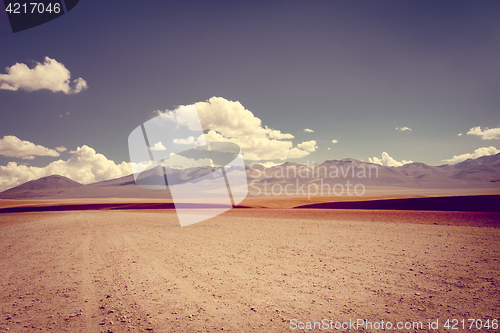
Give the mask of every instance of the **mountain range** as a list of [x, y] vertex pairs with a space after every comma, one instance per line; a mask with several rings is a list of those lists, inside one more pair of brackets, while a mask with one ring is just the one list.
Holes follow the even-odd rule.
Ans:
[[[348, 180], [352, 185], [361, 184], [369, 188], [380, 187], [387, 187], [403, 189], [480, 189], [484, 188], [495, 189], [500, 189], [500, 154], [467, 160], [456, 164], [449, 164], [438, 166], [430, 166], [423, 163], [411, 163], [395, 167], [378, 165], [350, 158], [339, 160], [332, 160], [311, 166], [290, 162], [267, 168], [259, 164], [246, 166], [247, 177], [249, 184], [249, 191], [253, 191], [278, 184], [292, 188], [306, 184], [315, 184], [319, 186], [345, 184]], [[59, 175], [53, 175], [30, 181], [0, 193], [0, 199], [51, 199], [74, 198], [144, 198], [171, 199], [170, 191], [144, 188], [136, 185], [133, 174], [123, 177], [84, 185]], [[195, 182], [198, 176], [207, 174], [206, 168], [192, 168], [188, 169], [168, 169], [170, 179], [175, 179], [176, 183], [186, 181]], [[165, 177], [159, 169], [152, 169], [142, 175], [141, 183], [155, 182]]]

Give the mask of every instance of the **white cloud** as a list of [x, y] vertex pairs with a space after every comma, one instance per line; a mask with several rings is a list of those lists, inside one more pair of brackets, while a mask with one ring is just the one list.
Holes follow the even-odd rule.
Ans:
[[408, 132], [408, 133], [412, 131], [412, 129], [408, 127], [404, 126], [405, 127], [396, 127], [395, 129], [401, 132]]
[[[157, 111], [155, 112], [163, 117], [161, 118], [167, 119], [175, 123], [177, 130], [181, 126], [187, 126], [189, 130], [196, 131], [200, 130], [200, 123], [199, 116], [196, 111], [193, 107], [180, 106], [175, 112], [170, 112], [167, 109], [165, 112]], [[157, 121], [158, 119], [154, 117], [154, 121]]]
[[46, 56], [44, 63], [35, 62], [34, 68], [29, 68], [26, 64], [18, 63], [10, 67], [6, 67], [7, 74], [0, 74], [0, 89], [16, 91], [17, 90], [33, 91], [45, 89], [55, 92], [60, 91], [66, 94], [75, 94], [88, 88], [86, 81], [81, 78], [70, 81], [71, 73], [64, 65]]
[[40, 145], [35, 145], [33, 142], [21, 140], [15, 136], [4, 136], [3, 139], [0, 139], [0, 155], [11, 157], [16, 157], [24, 159], [32, 159], [36, 156], [49, 156], [56, 157], [60, 155], [56, 150], [51, 149], [44, 147]]
[[199, 145], [203, 145], [207, 143], [206, 142], [203, 134], [196, 138], [192, 136], [191, 136], [185, 139], [177, 139], [179, 138], [173, 139], [173, 142], [176, 144], [189, 145], [195, 144]]
[[500, 153], [500, 150], [496, 149], [496, 148], [492, 146], [490, 147], [485, 147], [479, 148], [474, 151], [474, 153], [468, 153], [460, 155], [456, 155], [452, 158], [443, 160], [443, 161], [451, 163], [456, 163], [464, 161], [468, 159], [476, 159], [483, 156], [496, 155], [494, 154]]
[[383, 152], [382, 154], [382, 158], [375, 157], [371, 158], [369, 158], [369, 162], [385, 166], [401, 166], [405, 164], [412, 163], [414, 163], [410, 160], [403, 160], [400, 162], [392, 158], [387, 152]]
[[88, 88], [88, 86], [85, 80], [81, 78], [80, 78], [73, 80], [73, 82], [72, 82], [74, 86], [73, 91], [73, 93], [77, 93], [83, 90], [89, 89]]
[[[232, 142], [238, 144], [241, 148], [245, 159], [250, 160], [264, 160], [298, 158], [308, 155], [311, 152], [304, 149], [305, 148], [312, 149], [310, 144], [302, 143], [302, 147], [293, 147], [293, 143], [289, 140], [295, 137], [291, 134], [282, 132], [262, 125], [262, 121], [251, 112], [244, 107], [240, 102], [227, 100], [221, 97], [212, 97], [208, 101], [195, 103], [201, 123], [203, 129], [210, 129], [205, 135], [206, 141], [223, 142]], [[165, 113], [164, 115], [179, 124], [183, 122], [189, 124], [189, 120], [181, 119], [173, 119], [172, 113]]]
[[168, 159], [163, 160], [164, 165], [171, 168], [184, 169], [188, 168], [201, 167], [211, 166], [211, 161], [209, 158], [199, 159], [190, 158], [180, 155], [172, 153]]
[[161, 141], [159, 142], [158, 142], [151, 147], [150, 148], [151, 150], [156, 151], [164, 151], [168, 149], [163, 145]]
[[61, 147], [56, 147], [55, 150], [61, 153], [61, 152], [68, 151], [66, 150], [68, 149], [63, 146], [59, 146]]
[[317, 149], [316, 142], [315, 140], [310, 140], [312, 141], [303, 142], [297, 145], [298, 148], [301, 149], [302, 149], [308, 152], [313, 152]]
[[481, 136], [482, 141], [483, 140], [489, 140], [496, 139], [500, 138], [500, 127], [496, 128], [485, 128], [483, 131], [480, 126], [476, 126], [478, 127], [471, 128], [467, 134], [468, 135], [472, 135]]
[[282, 133], [278, 130], [274, 130], [270, 129], [266, 126], [265, 125], [265, 129], [267, 133], [271, 139], [291, 139], [295, 137], [291, 134], [286, 133]]
[[112, 179], [128, 175], [132, 173], [132, 169], [130, 163], [123, 162], [119, 164], [107, 159], [104, 155], [96, 153], [97, 152], [93, 149], [85, 145], [72, 152], [72, 156], [67, 160], [57, 160], [44, 167], [37, 167], [33, 166], [19, 165], [15, 162], [10, 162], [5, 166], [0, 166], [0, 189], [7, 189], [21, 184], [28, 181], [55, 174], [64, 176], [83, 184]]
[[338, 140], [334, 139], [335, 140], [332, 140], [333, 145], [334, 144], [338, 143]]
[[268, 168], [280, 165], [279, 163], [275, 163], [270, 161], [263, 163], [259, 163], [266, 168]]
[[463, 134], [462, 133], [458, 133], [457, 136], [462, 136]]
[[314, 131], [314, 130], [306, 128], [305, 130], [304, 128], [304, 132], [311, 133], [315, 132]]
[[331, 150], [332, 149], [328, 147], [327, 150]]

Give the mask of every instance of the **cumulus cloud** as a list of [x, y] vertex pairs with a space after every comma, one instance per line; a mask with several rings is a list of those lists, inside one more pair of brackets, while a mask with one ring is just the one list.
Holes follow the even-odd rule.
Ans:
[[312, 141], [303, 142], [297, 145], [298, 148], [301, 149], [302, 149], [308, 152], [313, 152], [317, 149], [316, 142], [315, 140], [310, 140]]
[[29, 141], [25, 141], [20, 139], [15, 136], [4, 136], [0, 141], [0, 155], [11, 157], [15, 157], [25, 159], [32, 159], [36, 156], [49, 156], [56, 157], [60, 155], [56, 150], [50, 149], [33, 143]]
[[164, 151], [168, 149], [163, 145], [161, 141], [159, 142], [158, 142], [151, 147], [150, 148], [151, 150], [156, 151]]
[[473, 135], [480, 136], [482, 140], [489, 140], [496, 139], [500, 138], [500, 127], [494, 128], [485, 128], [483, 131], [480, 126], [476, 126], [478, 127], [471, 128], [467, 134], [468, 135]]
[[333, 145], [334, 144], [338, 143], [338, 140], [334, 139], [335, 140], [332, 140]]
[[86, 81], [81, 78], [70, 81], [71, 74], [69, 70], [61, 63], [46, 56], [44, 63], [35, 62], [36, 65], [31, 69], [25, 64], [21, 63], [17, 63], [10, 67], [6, 67], [7, 74], [0, 74], [0, 89], [7, 90], [18, 91], [16, 90], [35, 91], [45, 89], [55, 92], [61, 91], [66, 94], [76, 94], [88, 88]]
[[306, 128], [305, 130], [304, 128], [304, 132], [311, 133], [315, 132], [314, 131], [314, 130]]
[[463, 134], [462, 133], [458, 133], [457, 136], [462, 136]]
[[371, 158], [369, 158], [369, 162], [385, 166], [401, 166], [405, 164], [412, 163], [414, 163], [410, 160], [403, 160], [400, 162], [391, 157], [387, 152], [383, 152], [382, 154], [382, 158], [375, 157]]
[[[206, 141], [223, 142], [233, 142], [241, 147], [245, 159], [250, 160], [271, 160], [278, 159], [283, 160], [291, 158], [300, 158], [310, 154], [312, 148], [311, 143], [304, 142], [295, 148], [291, 140], [295, 137], [291, 134], [282, 132], [263, 125], [261, 120], [248, 110], [239, 101], [230, 101], [220, 97], [213, 97], [205, 102], [201, 102], [195, 103], [201, 123], [203, 129], [209, 130], [205, 135]], [[178, 124], [185, 124], [189, 126], [191, 119], [173, 119], [173, 112], [165, 114]]]
[[68, 151], [66, 150], [68, 149], [63, 146], [59, 146], [61, 147], [56, 147], [55, 150], [61, 153], [61, 152]]
[[413, 130], [410, 128], [405, 126], [403, 127], [397, 127], [395, 128], [397, 131], [410, 133]]
[[112, 179], [128, 175], [132, 173], [132, 169], [130, 163], [123, 162], [119, 164], [107, 159], [104, 155], [96, 153], [97, 152], [93, 149], [85, 145], [76, 149], [68, 160], [57, 160], [44, 167], [40, 167], [20, 165], [15, 162], [10, 162], [5, 166], [0, 166], [0, 189], [7, 189], [21, 184], [28, 181], [55, 174], [64, 176], [81, 183], [85, 184]]
[[464, 161], [468, 159], [476, 159], [483, 156], [496, 155], [494, 154], [500, 153], [500, 150], [496, 149], [496, 148], [492, 146], [490, 147], [485, 147], [479, 148], [474, 151], [474, 153], [468, 153], [460, 155], [456, 155], [452, 158], [443, 160], [443, 161], [451, 163], [456, 163]]

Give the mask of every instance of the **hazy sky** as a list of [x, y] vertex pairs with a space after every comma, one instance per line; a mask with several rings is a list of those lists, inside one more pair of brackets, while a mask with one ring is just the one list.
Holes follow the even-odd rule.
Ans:
[[[15, 162], [17, 167], [0, 169], [4, 176], [28, 172], [32, 175], [55, 161], [68, 163], [84, 156], [95, 158], [89, 147], [118, 165], [129, 161], [127, 139], [132, 129], [163, 111], [217, 97], [238, 103], [261, 121], [261, 127], [279, 131], [285, 136], [273, 140], [291, 141], [291, 147], [306, 152], [303, 157], [288, 160], [304, 163], [351, 157], [366, 161], [382, 159], [384, 153], [397, 161], [418, 161], [437, 166], [456, 155], [472, 154], [479, 148], [496, 147], [485, 151], [493, 154], [500, 145], [500, 1], [403, 1], [399, 0], [361, 1], [129, 1], [107, 0], [103, 1], [81, 1], [71, 12], [43, 25], [15, 34], [11, 31], [0, 3], [0, 140], [0, 166]], [[43, 71], [32, 73], [34, 79], [27, 83], [16, 75], [46, 61], [47, 56], [61, 77], [70, 73], [70, 83], [42, 81]], [[24, 147], [25, 153], [16, 152], [16, 145]], [[73, 151], [84, 146], [77, 157]]]

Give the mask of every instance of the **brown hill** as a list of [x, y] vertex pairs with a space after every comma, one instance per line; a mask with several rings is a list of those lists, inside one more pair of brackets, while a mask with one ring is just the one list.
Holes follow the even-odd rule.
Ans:
[[18, 186], [7, 190], [0, 193], [0, 198], [31, 198], [35, 194], [42, 196], [47, 193], [53, 193], [65, 189], [74, 189], [83, 187], [84, 185], [70, 179], [66, 177], [58, 175], [50, 175], [52, 176], [43, 177], [36, 180], [32, 180], [22, 184]]

